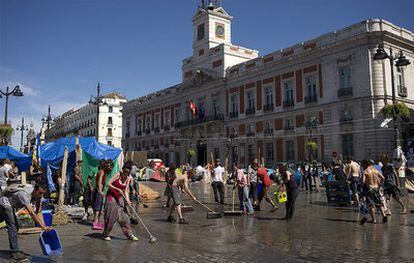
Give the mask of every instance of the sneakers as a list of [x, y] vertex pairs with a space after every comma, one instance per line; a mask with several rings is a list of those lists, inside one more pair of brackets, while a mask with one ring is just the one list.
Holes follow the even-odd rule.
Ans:
[[139, 239], [139, 238], [133, 235], [131, 235], [128, 239], [132, 241], [138, 241]]
[[89, 214], [88, 213], [84, 213], [83, 218], [82, 216], [82, 221], [87, 221], [89, 216]]
[[111, 241], [111, 237], [107, 236], [103, 238], [105, 239], [103, 240], [107, 241]]
[[189, 224], [188, 221], [187, 222], [184, 218], [180, 218], [179, 220], [179, 224]]
[[384, 216], [382, 221], [384, 224], [387, 223], [388, 219], [387, 216]]
[[167, 221], [171, 223], [175, 223], [176, 221], [176, 220], [173, 216], [169, 216], [167, 219]]
[[10, 257], [11, 262], [28, 262], [28, 259], [23, 253], [19, 252], [13, 252], [11, 258]]

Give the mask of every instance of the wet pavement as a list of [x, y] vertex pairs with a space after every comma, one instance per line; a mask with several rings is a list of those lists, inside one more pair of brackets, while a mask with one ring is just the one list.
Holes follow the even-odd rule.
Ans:
[[[253, 216], [228, 216], [218, 219], [207, 219], [205, 210], [185, 198], [183, 202], [194, 207], [194, 211], [185, 213], [185, 218], [191, 223], [187, 225], [170, 224], [166, 221], [167, 210], [161, 208], [165, 198], [148, 203], [150, 208], [141, 208], [142, 217], [150, 230], [158, 239], [155, 244], [148, 243], [148, 237], [141, 226], [134, 226], [134, 230], [141, 240], [137, 242], [127, 241], [117, 225], [114, 229], [112, 242], [103, 241], [99, 232], [92, 231], [89, 226], [76, 223], [56, 228], [63, 244], [64, 255], [58, 258], [48, 258], [43, 256], [38, 241], [38, 235], [19, 236], [21, 249], [31, 257], [32, 262], [209, 262], [358, 262], [414, 262], [414, 254], [411, 250], [411, 243], [414, 239], [414, 214], [398, 215], [399, 209], [395, 206], [387, 224], [373, 224], [359, 225], [359, 213], [351, 208], [327, 207], [325, 193], [307, 193], [301, 192], [298, 198], [296, 213], [293, 220], [289, 222], [280, 220], [285, 214], [284, 204], [274, 213], [269, 212], [271, 208], [267, 203], [262, 203], [262, 210]], [[200, 200], [215, 208], [211, 187], [202, 183], [191, 183], [191, 188]], [[8, 251], [7, 233], [3, 229], [0, 233], [0, 262], [6, 262], [9, 256]], [[164, 184], [147, 182], [145, 184], [162, 193], [164, 189]], [[231, 187], [227, 186], [226, 203], [231, 204]], [[226, 205], [226, 210], [230, 210], [232, 205]]]

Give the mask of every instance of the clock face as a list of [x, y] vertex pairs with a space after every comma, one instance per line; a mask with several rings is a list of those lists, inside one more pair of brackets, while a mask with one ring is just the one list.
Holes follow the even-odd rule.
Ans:
[[223, 37], [224, 35], [224, 26], [220, 25], [217, 25], [216, 28], [216, 35], [219, 35], [217, 36]]

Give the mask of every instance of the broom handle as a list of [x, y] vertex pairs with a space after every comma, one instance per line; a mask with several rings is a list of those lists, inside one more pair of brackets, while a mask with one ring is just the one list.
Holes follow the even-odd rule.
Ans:
[[232, 192], [233, 192], [233, 195], [232, 200], [233, 198], [232, 207], [232, 211], [236, 211], [234, 210], [235, 202], [235, 187]]
[[148, 229], [141, 218], [138, 214], [136, 210], [134, 209], [130, 203], [128, 203], [126, 198], [124, 194], [122, 193], [121, 193], [124, 200], [130, 210], [132, 210], [135, 215], [136, 218], [141, 222], [142, 226], [143, 226], [150, 237], [151, 239], [153, 236]]
[[216, 212], [214, 211], [210, 208], [205, 205], [199, 201], [197, 200], [194, 201], [196, 202], [211, 212]]

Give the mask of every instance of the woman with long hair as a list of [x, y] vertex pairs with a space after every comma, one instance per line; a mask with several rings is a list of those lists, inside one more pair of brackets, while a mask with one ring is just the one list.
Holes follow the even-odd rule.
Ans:
[[109, 180], [108, 185], [108, 191], [106, 197], [106, 203], [105, 207], [104, 214], [105, 225], [103, 234], [104, 240], [109, 241], [112, 239], [109, 235], [113, 228], [114, 224], [118, 221], [124, 235], [130, 240], [136, 241], [139, 239], [133, 235], [130, 223], [130, 218], [127, 206], [127, 204], [131, 204], [129, 197], [129, 186], [132, 178], [130, 176], [130, 169], [124, 166], [121, 172], [117, 174]]

